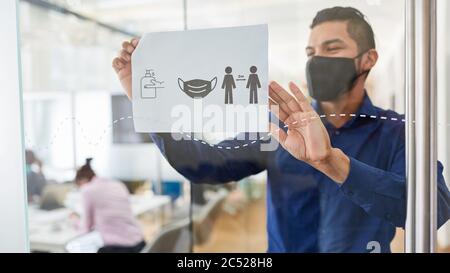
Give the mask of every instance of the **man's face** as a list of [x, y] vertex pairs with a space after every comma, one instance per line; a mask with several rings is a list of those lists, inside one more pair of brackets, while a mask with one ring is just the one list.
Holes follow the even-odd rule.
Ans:
[[340, 57], [353, 58], [359, 54], [356, 42], [349, 36], [347, 29], [347, 22], [341, 21], [331, 21], [322, 23], [316, 26], [311, 30], [307, 47], [306, 48], [306, 53], [308, 57], [318, 56], [329, 57]]

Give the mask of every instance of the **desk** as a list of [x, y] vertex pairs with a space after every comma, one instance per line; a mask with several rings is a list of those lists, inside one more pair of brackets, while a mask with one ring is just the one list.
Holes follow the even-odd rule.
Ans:
[[48, 211], [41, 210], [35, 207], [30, 206], [28, 209], [28, 218], [30, 249], [33, 251], [64, 252], [65, 252], [65, 245], [71, 240], [81, 235], [80, 231], [71, 226], [69, 216], [72, 212], [70, 209], [64, 208]]
[[[75, 228], [74, 224], [69, 217], [72, 212], [80, 213], [81, 209], [79, 195], [71, 193], [71, 197], [65, 201], [67, 207], [49, 211], [42, 210], [31, 204], [28, 209], [28, 219], [30, 250], [35, 251], [62, 252], [66, 252], [66, 245], [70, 242], [78, 238], [86, 241], [86, 238], [93, 238], [97, 244], [99, 235], [91, 234], [87, 236]], [[138, 216], [144, 213], [161, 210], [163, 214], [169, 209], [170, 201], [170, 196], [152, 195], [145, 195], [139, 196], [130, 196], [131, 207], [134, 215]]]
[[[171, 200], [169, 196], [163, 195], [155, 195], [148, 193], [140, 195], [130, 195], [130, 203], [133, 215], [138, 216], [142, 214], [147, 212], [152, 211], [159, 209], [164, 209], [169, 204]], [[81, 215], [83, 210], [82, 205], [81, 199], [81, 195], [77, 192], [72, 192], [67, 195], [64, 203], [65, 207], [66, 207], [77, 213]]]

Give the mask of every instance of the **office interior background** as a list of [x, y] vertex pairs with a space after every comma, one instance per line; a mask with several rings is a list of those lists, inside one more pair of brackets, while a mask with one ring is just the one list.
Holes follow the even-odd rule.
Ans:
[[[82, 235], [75, 226], [81, 209], [80, 193], [73, 183], [75, 171], [89, 157], [93, 157], [93, 167], [100, 176], [122, 181], [131, 193], [132, 210], [144, 233], [148, 252], [264, 252], [267, 248], [266, 222], [266, 174], [262, 173], [240, 181], [235, 181], [219, 186], [191, 184], [170, 166], [147, 135], [134, 133], [131, 107], [111, 66], [112, 59], [116, 56], [123, 41], [150, 32], [247, 25], [269, 23], [269, 77], [285, 85], [292, 80], [298, 83], [307, 91], [304, 69], [307, 58], [305, 52], [310, 23], [318, 10], [333, 6], [352, 6], [361, 10], [367, 17], [375, 32], [380, 60], [369, 76], [367, 90], [375, 105], [405, 113], [405, 58], [405, 2], [381, 0], [320, 1], [310, 0], [186, 0], [48, 0], [20, 0], [19, 5], [19, 20], [22, 73], [24, 136], [26, 150], [32, 150], [40, 161], [46, 185], [40, 194], [28, 197], [28, 239], [31, 252], [95, 252], [102, 244], [100, 236], [95, 231]], [[450, 4], [441, 0], [438, 21], [438, 157], [444, 166], [444, 175], [450, 187], [450, 117], [448, 89], [450, 85]], [[450, 226], [449, 222], [438, 231], [438, 252], [450, 252]], [[393, 252], [403, 252], [404, 234], [402, 229], [398, 229], [391, 246]], [[198, 136], [214, 142], [215, 135]]]

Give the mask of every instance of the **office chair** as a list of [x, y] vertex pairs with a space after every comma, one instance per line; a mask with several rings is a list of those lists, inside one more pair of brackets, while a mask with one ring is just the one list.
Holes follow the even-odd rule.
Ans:
[[187, 253], [191, 252], [191, 242], [190, 219], [186, 218], [170, 224], [163, 228], [161, 231], [153, 241], [147, 244], [141, 252], [144, 253]]
[[205, 243], [209, 238], [213, 229], [214, 224], [216, 220], [219, 215], [222, 205], [225, 200], [228, 193], [225, 189], [221, 189], [203, 206], [199, 206], [194, 213], [193, 218], [193, 225], [194, 243], [200, 245]]

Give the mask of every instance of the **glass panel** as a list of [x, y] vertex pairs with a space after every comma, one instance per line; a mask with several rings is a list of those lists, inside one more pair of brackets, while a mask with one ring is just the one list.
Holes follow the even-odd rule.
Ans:
[[[29, 227], [30, 247], [32, 252], [94, 252], [111, 245], [132, 246], [144, 239], [147, 244], [142, 251], [157, 252], [190, 251], [189, 220], [190, 184], [168, 164], [147, 134], [135, 134], [132, 121], [131, 104], [124, 94], [111, 65], [112, 60], [120, 49], [123, 41], [144, 32], [183, 29], [182, 1], [72, 1], [58, 0], [49, 2], [48, 9], [38, 5], [33, 1], [21, 1], [21, 32], [23, 71], [25, 131], [27, 154], [27, 173], [29, 200]], [[76, 170], [85, 163], [86, 158], [93, 158], [92, 168], [97, 175], [87, 184], [74, 183]], [[80, 176], [84, 178], [90, 172], [82, 171]], [[128, 250], [137, 251], [143, 244]], [[116, 220], [110, 221], [110, 212]]]
[[[195, 251], [202, 252], [230, 251], [309, 252], [402, 252], [404, 216], [402, 210], [406, 205], [404, 197], [404, 140], [404, 109], [404, 1], [298, 1], [294, 0], [276, 1], [204, 1], [190, 0], [188, 4], [187, 20], [189, 29], [269, 23], [269, 63], [270, 78], [288, 90], [288, 81], [294, 81], [308, 95], [308, 88], [305, 67], [309, 59], [304, 48], [310, 45], [313, 56], [342, 57], [352, 58], [361, 53], [363, 58], [356, 60], [354, 65], [348, 60], [337, 63], [329, 59], [329, 65], [321, 66], [318, 57], [313, 77], [319, 78], [316, 88], [331, 92], [341, 78], [352, 73], [352, 65], [362, 71], [361, 62], [370, 63], [377, 57], [373, 52], [366, 54], [368, 43], [363, 28], [342, 26], [335, 21], [346, 12], [323, 14], [318, 20], [332, 21], [327, 25], [319, 23], [311, 32], [310, 25], [319, 10], [336, 6], [349, 6], [357, 8], [364, 14], [373, 28], [378, 56], [378, 60], [370, 73], [365, 85], [370, 100], [364, 99], [362, 84], [336, 103], [321, 103], [317, 110], [331, 140], [331, 145], [345, 153], [351, 170], [342, 186], [320, 170], [294, 157], [281, 146], [266, 153], [254, 147], [237, 153], [232, 151], [223, 156], [228, 160], [227, 171], [233, 175], [214, 176], [209, 183], [244, 180], [207, 188], [217, 193], [222, 190], [227, 193], [219, 212], [209, 212], [215, 201], [214, 197], [200, 205], [193, 206], [194, 214], [209, 214], [209, 226], [194, 222]], [[222, 154], [203, 148], [201, 157], [195, 159], [206, 169], [209, 160]], [[224, 140], [212, 134], [197, 137], [216, 143]], [[323, 75], [336, 76], [327, 86]], [[341, 71], [328, 70], [334, 63]], [[261, 184], [266, 184], [266, 190], [260, 191]], [[307, 135], [293, 141], [307, 140]], [[247, 176], [261, 171], [257, 177]], [[347, 71], [344, 63], [351, 63]], [[316, 131], [312, 138], [320, 138]], [[212, 166], [212, 171], [223, 171]], [[382, 109], [391, 109], [397, 112], [387, 111]], [[314, 91], [309, 88], [309, 96]], [[316, 101], [322, 98], [316, 95]], [[266, 217], [266, 226], [262, 221]], [[315, 147], [310, 143], [310, 150]]]
[[[404, 104], [404, 1], [337, 1], [290, 0], [210, 1], [188, 0], [185, 12], [182, 0], [158, 1], [57, 1], [52, 4], [86, 16], [89, 20], [21, 2], [21, 28], [26, 146], [30, 150], [28, 167], [30, 242], [32, 251], [71, 252], [91, 252], [113, 243], [101, 228], [85, 234], [82, 229], [89, 214], [90, 201], [73, 181], [77, 170], [90, 157], [98, 178], [122, 181], [130, 195], [131, 217], [126, 220], [137, 223], [128, 237], [136, 243], [143, 237], [148, 243], [145, 252], [184, 252], [189, 251], [204, 252], [402, 252], [405, 211]], [[146, 32], [184, 29], [184, 13], [188, 29], [234, 26], [269, 23], [269, 76], [287, 90], [290, 81], [294, 81], [312, 104], [313, 110], [308, 110], [307, 104], [285, 106], [282, 96], [288, 95], [275, 86], [271, 99], [281, 108], [280, 125], [285, 131], [287, 126], [293, 146], [279, 146], [273, 135], [246, 135], [244, 139], [235, 140], [208, 134], [194, 136], [209, 143], [236, 144], [246, 149], [219, 150], [195, 141], [176, 141], [169, 135], [143, 135], [134, 133], [130, 105], [110, 65], [123, 41]], [[440, 38], [439, 127], [439, 158], [444, 166], [443, 176], [449, 181], [446, 139], [449, 120], [445, 96], [448, 55], [446, 41]], [[349, 6], [360, 10], [373, 28], [377, 52], [372, 49], [369, 32], [356, 11], [322, 12], [313, 28], [309, 27], [318, 11], [335, 6]], [[450, 235], [447, 226], [439, 231], [439, 250], [446, 251]], [[298, 124], [286, 122], [281, 115], [309, 111], [312, 116], [295, 120]], [[448, 15], [440, 17], [439, 38], [447, 36]], [[163, 142], [166, 158], [157, 149]], [[354, 20], [342, 22], [344, 16], [353, 16]], [[365, 72], [371, 70], [365, 82]], [[192, 220], [192, 235], [188, 230]], [[107, 228], [119, 228], [119, 224]], [[272, 121], [277, 122], [273, 112]]]

